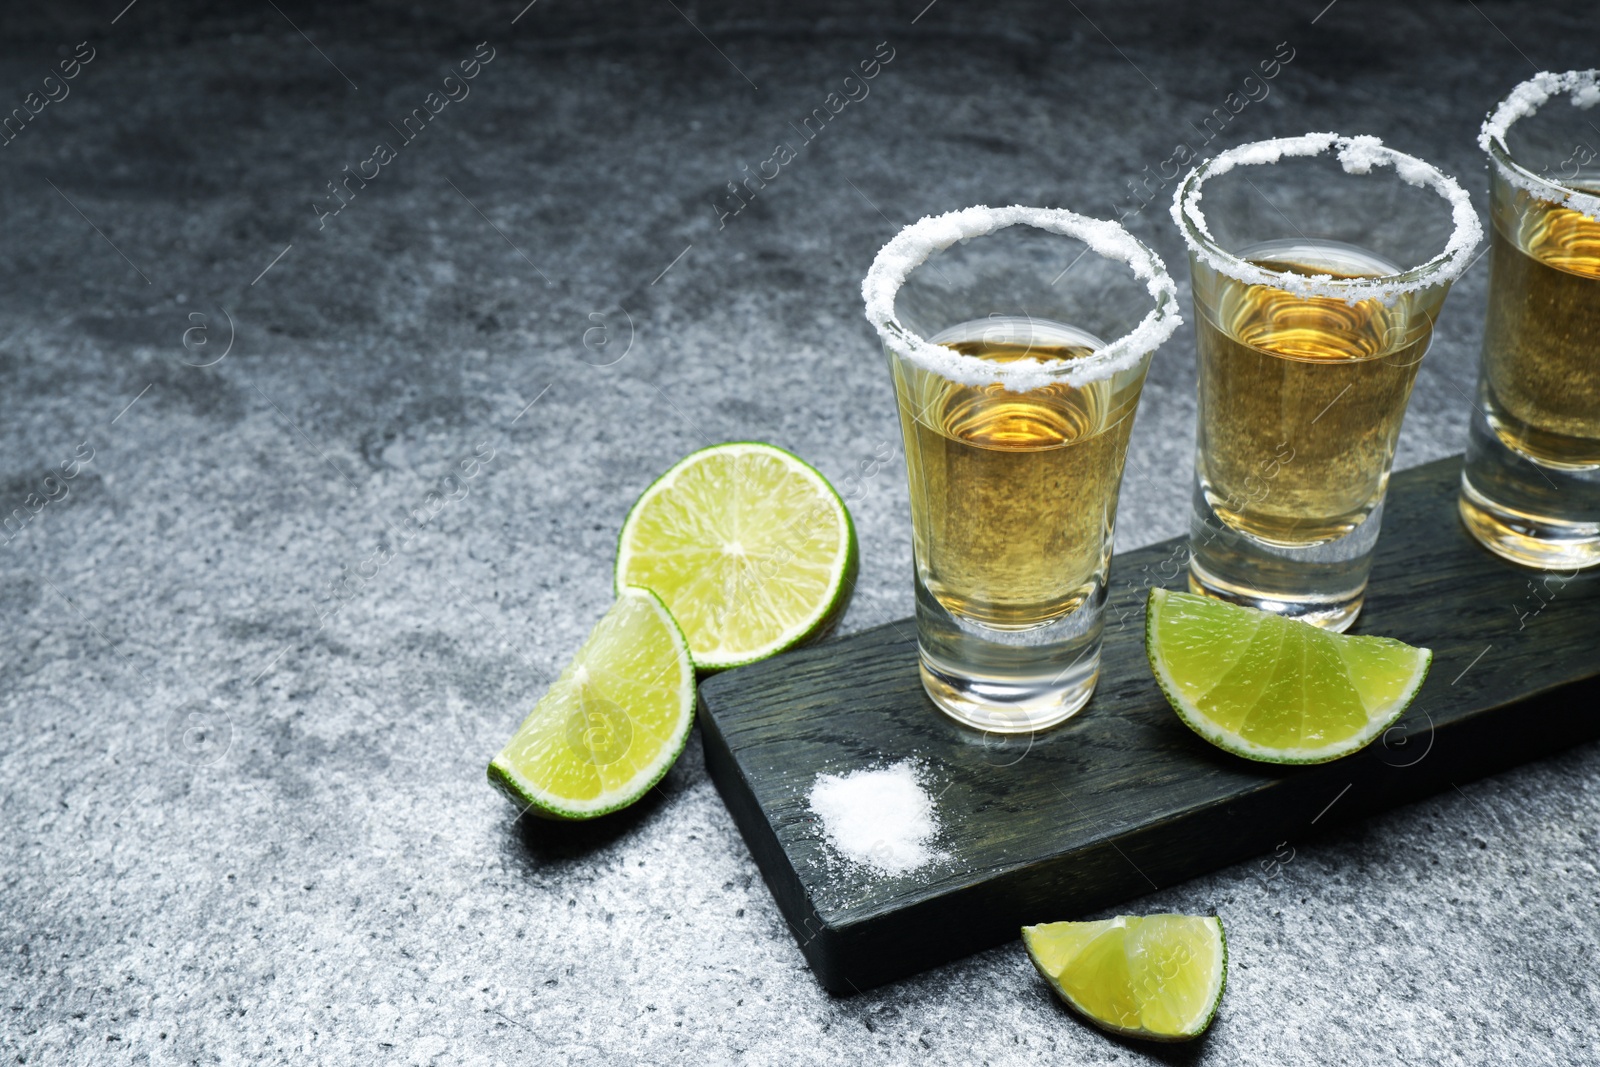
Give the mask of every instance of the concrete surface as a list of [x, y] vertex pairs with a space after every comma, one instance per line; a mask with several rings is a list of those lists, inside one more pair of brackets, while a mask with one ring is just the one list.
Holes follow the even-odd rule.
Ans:
[[[1284, 41], [1294, 57], [1214, 144], [1314, 129], [1376, 133], [1461, 175], [1482, 206], [1485, 174], [1473, 138], [1483, 111], [1534, 68], [1593, 64], [1593, 5], [1309, 3], [934, 5], [562, 5], [222, 5], [26, 0], [0, 14], [0, 106], [15, 108], [85, 39], [94, 56], [0, 151], [0, 511], [25, 510], [0, 560], [0, 1052], [28, 1064], [1049, 1062], [1570, 1064], [1600, 1061], [1593, 962], [1600, 952], [1600, 752], [1592, 745], [1327, 836], [1130, 903], [1129, 909], [1219, 911], [1234, 955], [1227, 999], [1210, 1037], [1193, 1048], [1150, 1049], [1101, 1037], [1058, 1008], [1015, 944], [856, 998], [833, 1000], [816, 986], [704, 771], [697, 738], [657, 795], [623, 817], [577, 830], [525, 824], [483, 781], [483, 764], [608, 604], [613, 540], [628, 503], [667, 463], [708, 441], [761, 437], [804, 454], [839, 483], [898, 435], [887, 374], [860, 309], [857, 285], [878, 245], [915, 216], [979, 202], [1065, 205], [1107, 216], [1127, 180], [1164, 159]], [[1135, 433], [1118, 541], [1135, 546], [1184, 529], [1193, 417], [1192, 334], [1159, 352]], [[1460, 449], [1485, 297], [1481, 262], [1452, 295], [1404, 427], [1402, 467]], [[892, 463], [852, 491], [864, 562], [846, 631], [910, 613], [908, 518], [902, 469]], [[894, 58], [745, 209], [721, 221], [728, 183], [757, 165], [883, 41]], [[408, 144], [394, 128], [483, 40], [495, 56]], [[381, 141], [398, 147], [356, 198], [320, 223], [314, 206]], [[1186, 274], [1164, 208], [1130, 223]]]

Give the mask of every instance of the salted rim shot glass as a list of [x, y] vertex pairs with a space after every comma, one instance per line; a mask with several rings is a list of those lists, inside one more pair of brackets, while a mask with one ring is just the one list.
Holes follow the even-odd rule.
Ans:
[[1388, 481], [1411, 388], [1451, 284], [1470, 264], [1483, 230], [1465, 192], [1454, 179], [1416, 157], [1386, 147], [1376, 138], [1315, 133], [1238, 145], [1190, 171], [1175, 197], [1171, 213], [1189, 247], [1198, 363], [1197, 439], [1189, 563], [1190, 590], [1340, 631], [1354, 623], [1364, 601]]
[[1600, 70], [1575, 70], [1562, 73], [1542, 72], [1515, 87], [1483, 123], [1479, 144], [1489, 157], [1491, 240], [1488, 304], [1477, 397], [1463, 471], [1459, 507], [1464, 524], [1480, 543], [1504, 558], [1529, 567], [1568, 572], [1600, 565]]
[[993, 733], [1021, 733], [1055, 726], [1084, 708], [1098, 679], [1106, 587], [1121, 478], [1134, 416], [1151, 356], [1181, 322], [1174, 285], [1159, 258], [1117, 224], [1058, 209], [975, 207], [921, 220], [903, 230], [881, 249], [862, 284], [867, 316], [882, 340], [894, 379], [909, 477], [919, 664], [923, 686], [936, 706], [965, 726]]

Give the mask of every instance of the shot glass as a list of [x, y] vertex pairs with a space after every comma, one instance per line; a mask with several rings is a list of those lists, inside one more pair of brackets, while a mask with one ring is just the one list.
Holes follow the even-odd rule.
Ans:
[[1477, 397], [1462, 478], [1460, 513], [1467, 528], [1485, 547], [1514, 562], [1541, 569], [1580, 569], [1600, 564], [1600, 105], [1596, 70], [1541, 73], [1516, 87], [1483, 124], [1479, 143], [1489, 156], [1492, 227], [1488, 308]]
[[962, 724], [999, 734], [1042, 729], [1067, 720], [1088, 702], [1098, 677], [1106, 586], [1120, 483], [1130, 431], [1150, 358], [1181, 321], [1174, 286], [1159, 258], [1117, 225], [1059, 209], [975, 207], [922, 220], [902, 231], [880, 251], [863, 284], [867, 315], [882, 339], [893, 373], [907, 460], [912, 517], [917, 630], [922, 683], [934, 704]]
[[1189, 565], [1190, 590], [1341, 631], [1353, 624], [1363, 602], [1393, 458], [1412, 385], [1451, 283], [1470, 262], [1482, 230], [1466, 194], [1453, 179], [1417, 158], [1387, 148], [1376, 138], [1318, 133], [1246, 144], [1223, 153], [1190, 172], [1175, 197], [1171, 213], [1189, 245], [1198, 360], [1197, 441]]

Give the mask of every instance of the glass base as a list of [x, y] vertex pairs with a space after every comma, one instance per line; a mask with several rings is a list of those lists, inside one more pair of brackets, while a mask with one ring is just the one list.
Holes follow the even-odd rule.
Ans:
[[1190, 592], [1300, 620], [1336, 632], [1344, 632], [1354, 623], [1364, 603], [1365, 583], [1352, 594], [1337, 598], [1307, 596], [1290, 598], [1282, 594], [1268, 594], [1254, 588], [1236, 585], [1208, 572], [1195, 561], [1191, 561], [1188, 584]]
[[1362, 608], [1373, 551], [1381, 526], [1383, 505], [1381, 499], [1364, 521], [1348, 534], [1333, 541], [1304, 547], [1288, 547], [1266, 543], [1228, 526], [1211, 507], [1202, 488], [1197, 484], [1194, 497], [1190, 540], [1189, 587], [1192, 592], [1295, 619], [1341, 633], [1353, 624]]
[[1092, 696], [1098, 677], [1103, 626], [1104, 584], [1098, 581], [1095, 595], [1069, 615], [1034, 628], [1001, 630], [955, 616], [934, 597], [917, 574], [915, 581], [920, 675], [926, 692], [937, 707], [957, 722], [977, 730], [1000, 734], [1025, 734], [1058, 725], [1082, 710]]
[[1077, 714], [1088, 703], [1098, 681], [1099, 650], [1064, 675], [1052, 674], [1031, 678], [974, 676], [971, 672], [960, 673], [940, 665], [924, 652], [919, 652], [920, 674], [925, 691], [939, 709], [963, 725], [991, 733], [1013, 734], [1030, 733], [1059, 725]]
[[1539, 464], [1501, 442], [1481, 410], [1474, 413], [1462, 478], [1459, 512], [1468, 531], [1485, 548], [1514, 563], [1537, 569], [1567, 571], [1600, 565], [1600, 470], [1557, 469]]

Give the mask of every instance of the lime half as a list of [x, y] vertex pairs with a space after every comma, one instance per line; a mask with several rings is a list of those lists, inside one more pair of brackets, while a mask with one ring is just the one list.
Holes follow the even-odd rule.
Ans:
[[687, 644], [664, 605], [648, 589], [624, 588], [570, 663], [488, 767], [488, 779], [520, 805], [539, 815], [559, 819], [587, 819], [619, 809], [636, 801], [667, 772], [684, 747], [692, 722], [695, 703], [695, 673]]
[[696, 665], [703, 670], [718, 670], [765, 658], [824, 632], [841, 613], [853, 584], [857, 562], [856, 536], [846, 507], [822, 475], [792, 454], [767, 444], [740, 441], [699, 450], [677, 463], [646, 490], [628, 514], [619, 537], [616, 584], [646, 586], [662, 598], [687, 637]]
[[1035, 966], [1068, 1005], [1098, 1027], [1123, 1035], [1163, 1041], [1185, 1041], [1204, 1033], [1214, 1017], [1225, 987], [1227, 954], [1223, 928], [1219, 918], [1162, 914], [1140, 917], [1121, 916], [1093, 922], [1059, 922], [1022, 928], [1023, 941]]
[[1390, 638], [1337, 634], [1306, 623], [1211, 598], [1152, 588], [1147, 607], [1146, 650], [1154, 675], [1179, 717], [1201, 737], [1228, 751], [1248, 759], [1276, 763], [1320, 763], [1344, 756], [1363, 748], [1398, 719], [1423, 684], [1433, 653]]

